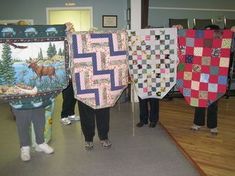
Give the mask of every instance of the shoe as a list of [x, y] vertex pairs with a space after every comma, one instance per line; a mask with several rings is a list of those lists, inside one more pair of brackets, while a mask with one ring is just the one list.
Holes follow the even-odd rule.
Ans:
[[68, 116], [68, 119], [71, 121], [79, 121], [80, 120], [80, 116], [76, 116], [75, 114], [73, 115]]
[[70, 125], [71, 123], [71, 121], [67, 118], [61, 118], [61, 123], [64, 125]]
[[29, 161], [31, 159], [30, 154], [30, 147], [28, 146], [24, 146], [22, 147], [21, 148], [21, 160], [24, 161]]
[[54, 153], [54, 149], [51, 147], [46, 143], [44, 143], [36, 145], [35, 150], [38, 152], [43, 152], [47, 154], [51, 154]]
[[110, 148], [112, 144], [110, 140], [107, 139], [99, 141], [101, 142], [102, 147], [106, 148]]
[[85, 149], [88, 150], [92, 150], [94, 145], [93, 146], [93, 142], [91, 141], [85, 141]]
[[147, 123], [140, 122], [136, 124], [136, 127], [142, 127], [147, 124], [149, 123]]
[[192, 125], [191, 130], [197, 131], [200, 130], [201, 126], [193, 124], [193, 127]]
[[213, 135], [217, 135], [218, 133], [218, 129], [217, 128], [214, 128], [210, 129], [211, 134]]
[[149, 127], [151, 128], [155, 128], [156, 127], [156, 123], [154, 122], [150, 122]]

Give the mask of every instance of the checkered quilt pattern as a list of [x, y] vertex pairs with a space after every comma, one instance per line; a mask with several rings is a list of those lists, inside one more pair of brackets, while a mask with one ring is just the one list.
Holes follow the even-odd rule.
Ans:
[[160, 99], [164, 97], [176, 83], [176, 76], [177, 50], [177, 30], [174, 28], [160, 28], [156, 29], [152, 28], [153, 29], [129, 30], [128, 33], [128, 59], [130, 75], [134, 83], [137, 95], [143, 99], [150, 98], [156, 98]]
[[92, 33], [88, 32], [80, 33], [74, 33], [72, 36], [72, 42], [71, 46], [73, 59], [72, 60], [72, 76], [75, 94], [76, 98], [94, 109], [98, 109], [108, 107], [112, 107], [116, 102], [125, 88], [127, 87], [128, 81], [128, 73], [126, 40], [127, 34], [125, 31], [112, 31], [114, 32]]
[[179, 56], [180, 62], [178, 66], [177, 79], [177, 87], [184, 97], [188, 104], [195, 107], [208, 107], [212, 103], [218, 99], [225, 94], [227, 85], [228, 68], [229, 66], [230, 50], [232, 38], [232, 32], [229, 30], [179, 30], [178, 33], [179, 52]]

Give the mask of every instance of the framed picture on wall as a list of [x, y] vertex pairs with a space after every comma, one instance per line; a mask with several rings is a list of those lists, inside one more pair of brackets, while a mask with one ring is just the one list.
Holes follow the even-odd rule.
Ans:
[[117, 15], [103, 15], [102, 18], [102, 27], [105, 28], [117, 28], [117, 22], [118, 18]]

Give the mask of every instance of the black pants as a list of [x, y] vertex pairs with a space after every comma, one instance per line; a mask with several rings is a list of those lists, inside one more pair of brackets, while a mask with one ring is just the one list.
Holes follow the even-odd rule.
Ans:
[[72, 83], [70, 80], [68, 87], [62, 91], [62, 96], [63, 100], [62, 105], [61, 118], [64, 118], [75, 114], [75, 105], [77, 101], [74, 97], [73, 86], [72, 87]]
[[[153, 123], [157, 123], [159, 119], [159, 100], [155, 98], [142, 99], [139, 97], [138, 96], [139, 100], [140, 117], [140, 122], [147, 124], [148, 122], [148, 118], [149, 120], [149, 121]], [[148, 105], [148, 101], [150, 104], [150, 112], [148, 106]]]
[[[217, 126], [217, 117], [218, 107], [218, 103], [217, 101], [213, 103], [207, 108], [207, 127], [211, 129], [212, 128], [216, 128]], [[206, 108], [196, 107], [195, 109], [194, 120], [194, 124], [201, 126], [204, 126], [205, 124]]]
[[99, 139], [102, 140], [108, 139], [109, 126], [110, 114], [110, 108], [97, 109], [93, 109], [87, 105], [79, 101], [78, 100], [78, 105], [80, 116], [81, 127], [85, 138], [85, 141], [89, 142], [93, 141], [93, 137], [95, 136], [95, 122], [96, 122]]

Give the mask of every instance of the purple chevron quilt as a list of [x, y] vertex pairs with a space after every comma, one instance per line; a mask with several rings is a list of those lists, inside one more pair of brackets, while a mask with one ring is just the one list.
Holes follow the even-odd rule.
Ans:
[[122, 92], [126, 87], [128, 83], [128, 69], [126, 57], [126, 37], [127, 35], [125, 31], [114, 31], [116, 32], [96, 33], [92, 33], [88, 32], [78, 33], [72, 35], [71, 46], [72, 55], [71, 70], [72, 75], [75, 98], [93, 108], [94, 109], [98, 109], [108, 107], [112, 107], [116, 102], [120, 96]]
[[129, 29], [128, 34], [128, 61], [130, 73], [131, 78], [134, 83], [137, 95], [143, 99], [148, 98], [156, 98], [160, 99], [164, 97], [176, 83], [176, 73], [177, 51], [177, 32], [175, 28], [161, 28], [155, 29], [143, 29], [134, 31]]

